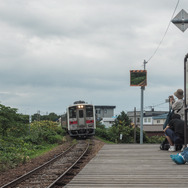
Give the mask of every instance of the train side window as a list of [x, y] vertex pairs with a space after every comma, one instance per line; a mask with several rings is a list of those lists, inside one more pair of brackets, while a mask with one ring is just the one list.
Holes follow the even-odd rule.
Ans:
[[93, 117], [93, 107], [91, 106], [86, 106], [86, 117]]
[[79, 118], [83, 118], [83, 110], [79, 110]]
[[72, 118], [76, 118], [76, 107], [70, 107], [69, 110], [69, 117]]

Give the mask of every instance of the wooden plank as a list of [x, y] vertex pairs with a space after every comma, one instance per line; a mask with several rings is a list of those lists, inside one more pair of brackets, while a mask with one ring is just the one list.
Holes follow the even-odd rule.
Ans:
[[170, 159], [170, 154], [177, 154], [173, 152], [163, 151], [159, 150], [159, 145], [149, 144], [128, 144], [110, 145], [106, 144], [99, 152], [82, 170], [69, 184], [65, 186], [66, 188], [77, 187], [86, 187], [90, 188], [95, 187], [146, 187], [153, 187], [151, 188], [160, 187], [188, 187], [188, 165], [177, 165]]

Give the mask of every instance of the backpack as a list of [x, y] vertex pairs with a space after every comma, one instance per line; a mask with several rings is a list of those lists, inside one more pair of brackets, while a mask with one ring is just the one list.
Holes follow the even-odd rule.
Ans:
[[[170, 147], [170, 145], [167, 139], [165, 137], [165, 139], [160, 145], [160, 150], [168, 150]], [[181, 150], [183, 146], [183, 144], [182, 143], [178, 143], [174, 146], [176, 146], [176, 151]]]
[[160, 149], [163, 150], [168, 150], [170, 148], [170, 144], [169, 144], [167, 139], [165, 137], [165, 139], [160, 145]]

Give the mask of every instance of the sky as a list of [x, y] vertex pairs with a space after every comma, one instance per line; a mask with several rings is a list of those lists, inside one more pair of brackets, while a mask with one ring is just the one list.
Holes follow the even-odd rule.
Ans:
[[[144, 70], [143, 62], [146, 60], [147, 80], [147, 85], [144, 91], [144, 110], [151, 110], [151, 106], [156, 110], [168, 110], [168, 104], [164, 101], [178, 89], [184, 89], [184, 58], [188, 51], [188, 30], [183, 32], [170, 22], [178, 0], [172, 0], [81, 0], [0, 0], [0, 103], [13, 108], [17, 108], [19, 113], [28, 114], [33, 114], [39, 111], [43, 116], [53, 111], [59, 115], [64, 113], [69, 105], [78, 100], [82, 100], [95, 105], [111, 105], [116, 106], [115, 111], [116, 116], [123, 111], [133, 111], [135, 106], [140, 111], [141, 101], [141, 88], [138, 86], [130, 86], [130, 70]], [[180, 0], [174, 15], [175, 16], [183, 9], [188, 12], [188, 0]], [[161, 42], [166, 30], [167, 32], [162, 42]], [[167, 30], [169, 22], [171, 24]]]

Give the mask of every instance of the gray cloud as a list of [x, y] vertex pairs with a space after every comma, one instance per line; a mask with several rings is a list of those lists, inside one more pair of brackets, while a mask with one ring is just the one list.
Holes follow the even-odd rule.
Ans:
[[[5, 104], [16, 107], [25, 113], [31, 113], [40, 110], [44, 112], [49, 111], [53, 111], [59, 113], [64, 112], [65, 108], [76, 100], [85, 100], [94, 104], [117, 105], [117, 113], [123, 110], [132, 110], [135, 106], [140, 109], [140, 87], [129, 87], [130, 76], [128, 70], [143, 69], [143, 61], [148, 59], [156, 49], [162, 37], [169, 22], [175, 7], [176, 1], [166, 0], [160, 2], [156, 0], [152, 1], [146, 0], [139, 1], [113, 0], [96, 1], [78, 0], [58, 0], [54, 1], [42, 0], [25, 1], [23, 0], [2, 0], [0, 7], [0, 24], [1, 28], [0, 33], [0, 101]], [[145, 91], [145, 106], [151, 106], [163, 102], [166, 97], [172, 93], [178, 88], [183, 88], [183, 59], [187, 51], [187, 32], [182, 33], [172, 23], [165, 39], [156, 54], [146, 66], [148, 73], [148, 85]], [[176, 13], [178, 13], [182, 8], [186, 9], [187, 3], [185, 0], [180, 3]]]

